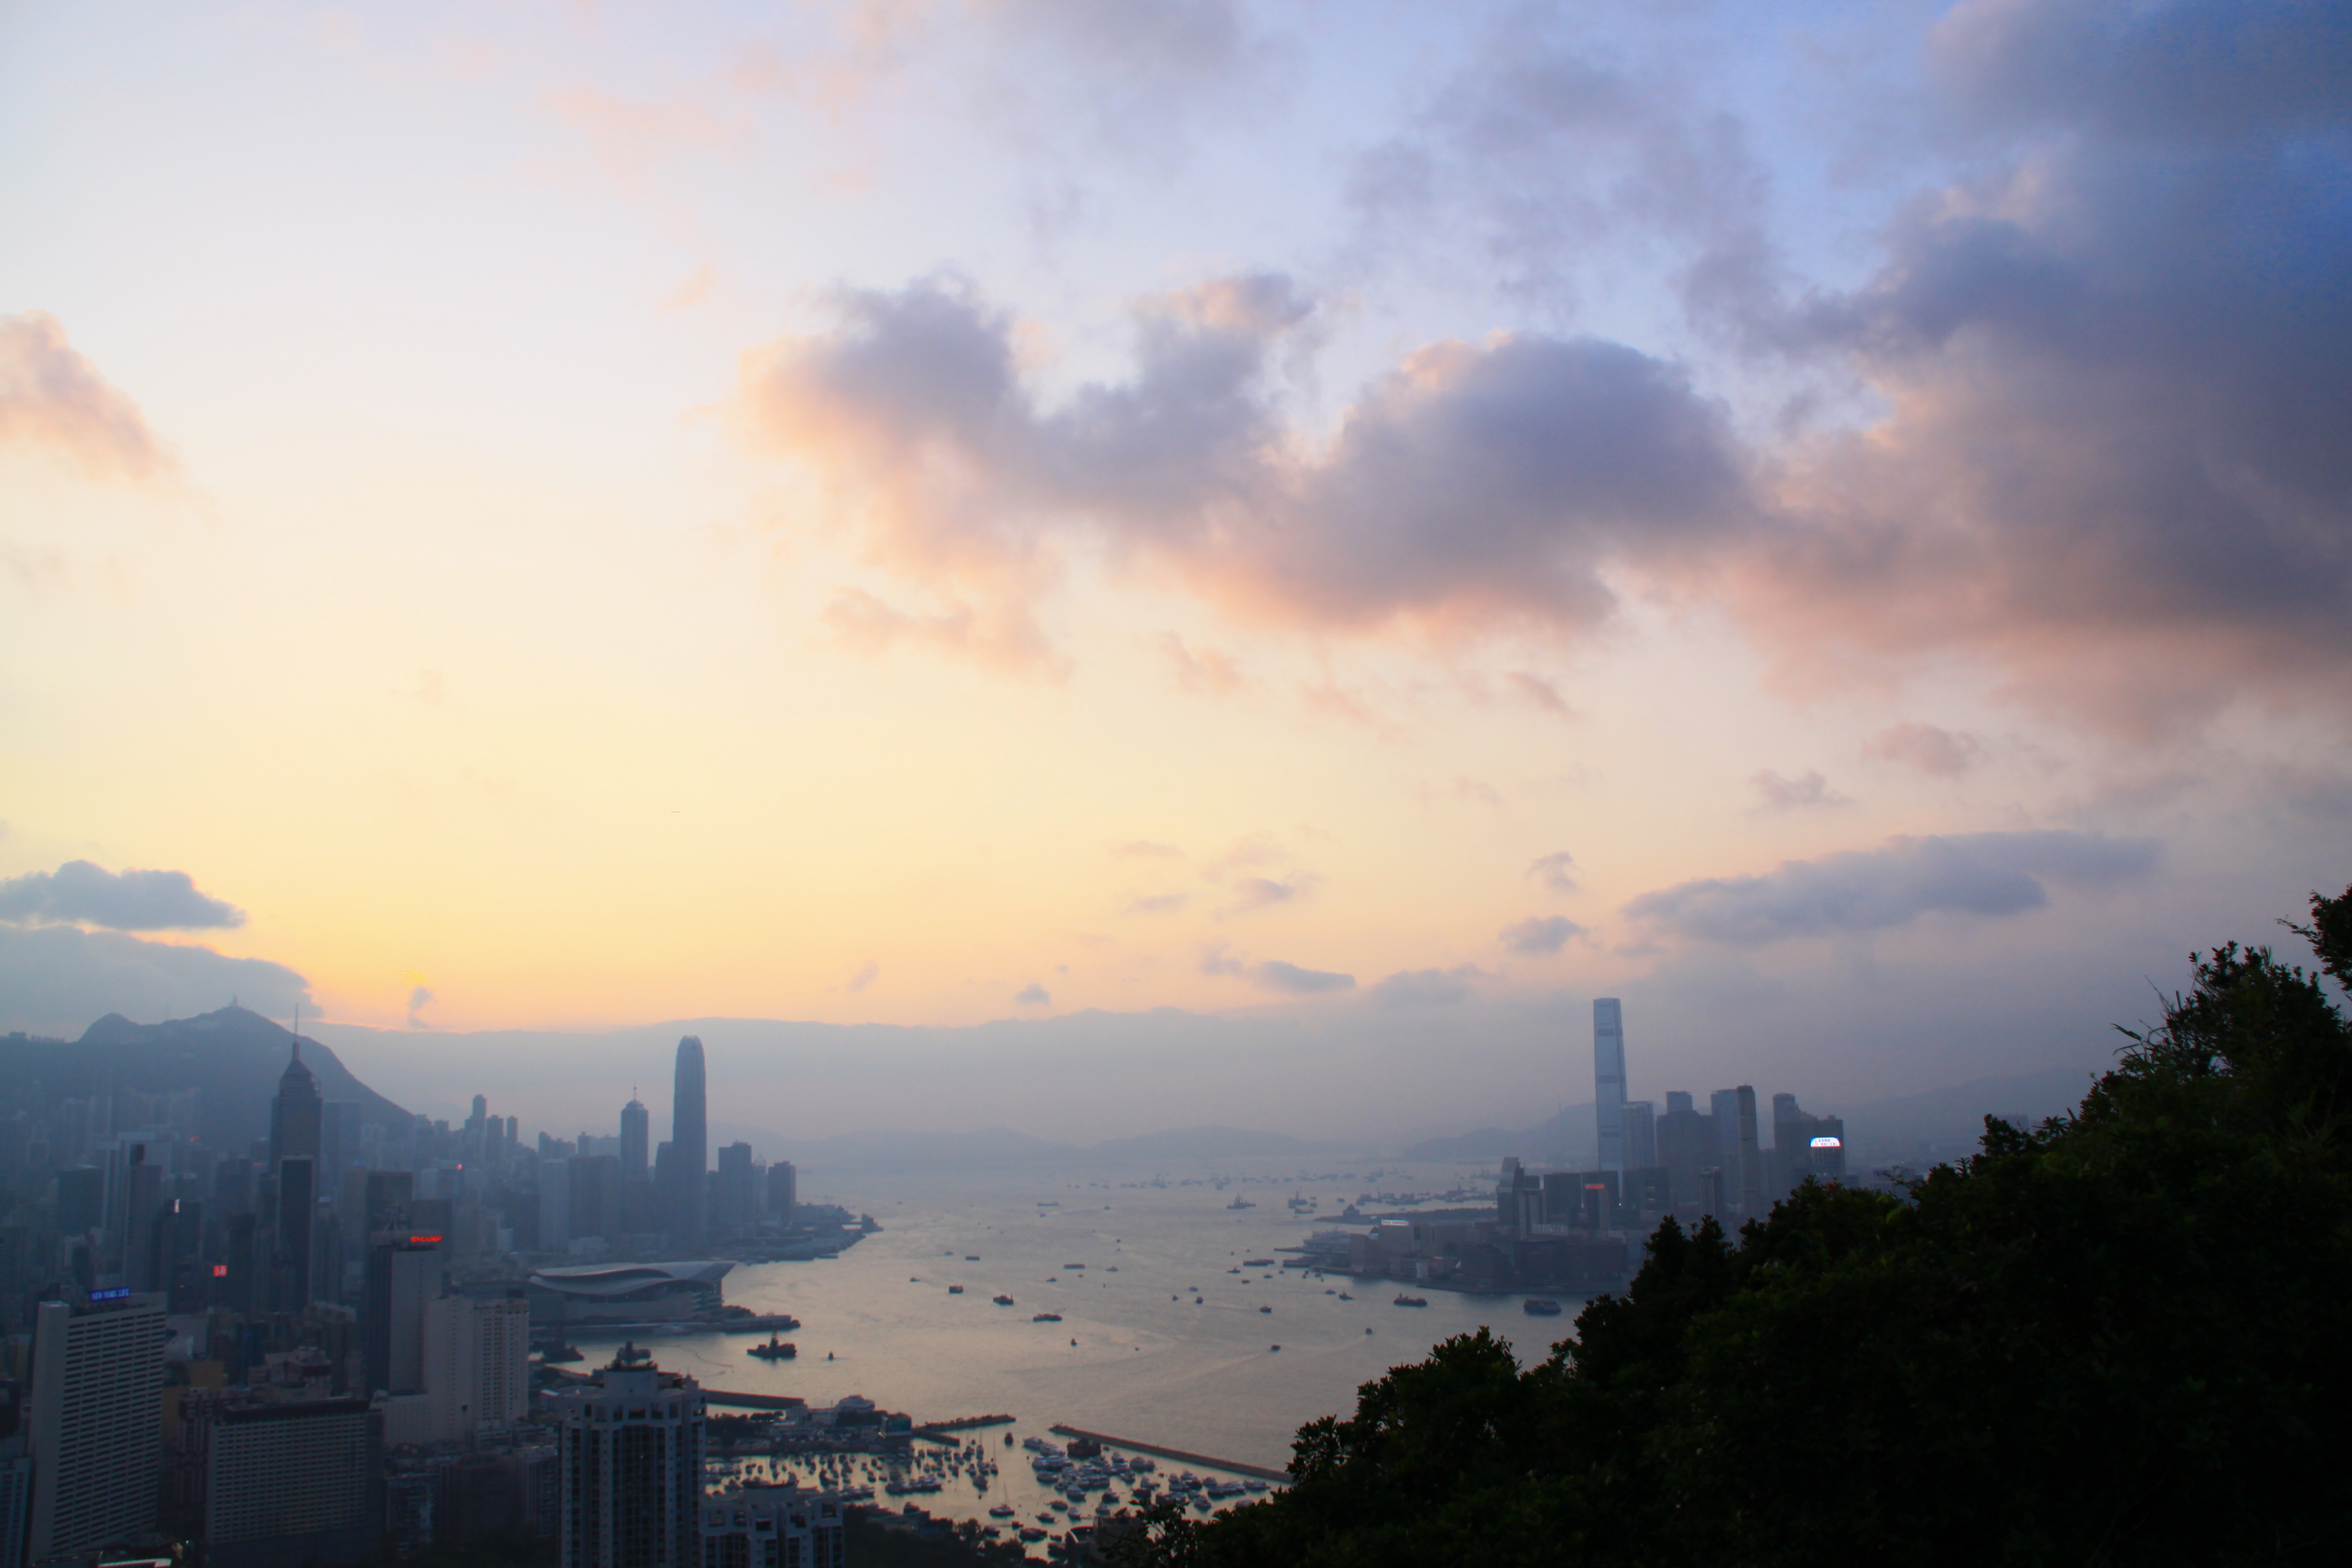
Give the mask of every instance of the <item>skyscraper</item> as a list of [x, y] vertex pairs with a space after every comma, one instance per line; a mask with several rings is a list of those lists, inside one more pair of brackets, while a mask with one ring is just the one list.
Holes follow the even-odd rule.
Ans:
[[630, 1364], [624, 1353], [589, 1385], [555, 1396], [562, 1416], [560, 1563], [563, 1568], [699, 1568], [705, 1397], [695, 1380], [646, 1364]]
[[1762, 1188], [1763, 1174], [1759, 1139], [1758, 1112], [1754, 1087], [1742, 1084], [1737, 1089], [1740, 1211], [1744, 1218], [1762, 1218], [1768, 1209]]
[[699, 1240], [707, 1229], [707, 1176], [709, 1155], [704, 1047], [698, 1037], [687, 1036], [677, 1045], [674, 1081], [672, 1156], [668, 1227], [675, 1239]]
[[1593, 1004], [1595, 1069], [1599, 1169], [1615, 1171], [1626, 1168], [1622, 1110], [1627, 1097], [1622, 1005], [1618, 998], [1599, 998]]
[[620, 1113], [619, 1152], [624, 1182], [630, 1184], [641, 1184], [648, 1179], [650, 1150], [649, 1112], [633, 1093], [632, 1099], [625, 1105]]
[[277, 1097], [272, 1100], [269, 1156], [272, 1169], [284, 1158], [301, 1157], [316, 1160], [321, 1152], [324, 1100], [314, 1075], [300, 1062], [299, 1036], [293, 1042], [291, 1059], [280, 1080]]
[[82, 1305], [47, 1300], [37, 1308], [28, 1426], [35, 1470], [27, 1561], [124, 1542], [153, 1528], [156, 1521], [166, 1300], [162, 1296], [114, 1289]]

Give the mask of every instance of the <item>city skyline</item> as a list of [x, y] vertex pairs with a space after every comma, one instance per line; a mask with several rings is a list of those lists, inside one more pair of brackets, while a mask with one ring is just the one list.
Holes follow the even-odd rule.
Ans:
[[[865, 1126], [1027, 1102], [1033, 1127], [1129, 1132], [1138, 1101], [1223, 1121], [1204, 1089], [1153, 1097], [1169, 1059], [1211, 1061], [1259, 1122], [1471, 1121], [1558, 1084], [1596, 996], [1633, 1008], [1663, 1083], [1780, 1082], [1820, 1104], [2105, 1061], [2201, 949], [2259, 929], [2352, 875], [2352, 517], [2339, 432], [2350, 414], [2341, 33], [2324, 8], [1969, 0], [1916, 6], [1562, 4], [1334, 7], [1250, 0], [832, 0], [788, 8], [530, 4], [376, 12], [24, 7], [0, 21], [0, 171], [28, 216], [0, 258], [0, 1028], [54, 1035], [246, 1005], [309, 1020], [379, 1081], [479, 1058], [502, 1104], [575, 1044], [597, 1059], [664, 1032], [744, 1053], [775, 1045]], [[1428, 1093], [1430, 1052], [1470, 1064]]]

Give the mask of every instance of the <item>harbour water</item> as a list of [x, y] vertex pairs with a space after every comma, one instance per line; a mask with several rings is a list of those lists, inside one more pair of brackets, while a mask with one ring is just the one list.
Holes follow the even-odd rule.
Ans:
[[[1060, 1424], [1255, 1466], [1286, 1467], [1297, 1427], [1321, 1415], [1352, 1411], [1357, 1387], [1451, 1336], [1487, 1323], [1533, 1360], [1569, 1331], [1572, 1317], [1528, 1318], [1517, 1295], [1481, 1297], [1277, 1267], [1243, 1268], [1244, 1258], [1282, 1259], [1364, 1190], [1440, 1191], [1476, 1180], [1469, 1166], [1383, 1168], [1377, 1179], [1303, 1182], [1291, 1176], [1370, 1169], [1363, 1165], [1305, 1166], [1297, 1162], [1223, 1162], [1215, 1173], [1241, 1180], [1229, 1187], [1177, 1184], [1207, 1170], [1088, 1168], [958, 1174], [844, 1173], [806, 1195], [873, 1215], [883, 1228], [835, 1259], [738, 1267], [725, 1283], [730, 1303], [799, 1317], [797, 1360], [769, 1363], [749, 1355], [750, 1337], [692, 1333], [648, 1342], [661, 1366], [691, 1373], [708, 1387], [800, 1396], [818, 1405], [855, 1394], [923, 1421], [1010, 1412], [1016, 1423], [961, 1435], [996, 1458], [1000, 1471], [985, 1487], [963, 1478], [916, 1501], [940, 1516], [982, 1518], [991, 1504], [1009, 1501], [1025, 1520], [1050, 1505], [1015, 1442]], [[1294, 1214], [1284, 1201], [1296, 1191], [1319, 1199], [1319, 1215]], [[1402, 1289], [1428, 1300], [1423, 1309], [1393, 1305]], [[610, 1342], [583, 1336], [581, 1348], [599, 1359]], [[1206, 1467], [1161, 1461], [1165, 1472]], [[1228, 1208], [1237, 1193], [1256, 1206]]]

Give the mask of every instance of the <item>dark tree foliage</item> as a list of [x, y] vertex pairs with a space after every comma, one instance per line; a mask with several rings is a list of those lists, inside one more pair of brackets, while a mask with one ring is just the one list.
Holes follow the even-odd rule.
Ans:
[[[1289, 1491], [1209, 1521], [1163, 1515], [1121, 1553], [1136, 1568], [1298, 1568], [1505, 1563], [1791, 1565], [1826, 1561], [2008, 1563], [2228, 1563], [2336, 1560], [2352, 1533], [2352, 1497], [2336, 1445], [2352, 1383], [2352, 1033], [2316, 975], [2232, 944], [2192, 961], [2195, 984], [2129, 1045], [2074, 1114], [2024, 1131], [1988, 1118], [1979, 1153], [1919, 1179], [1904, 1198], [1810, 1183], [1738, 1237], [1664, 1223], [1627, 1293], [1594, 1300], [1548, 1359], [1527, 1368], [1484, 1330], [1362, 1387], [1355, 1414], [1302, 1428]], [[2314, 900], [2310, 938], [2326, 974], [2352, 985], [2352, 893]]]

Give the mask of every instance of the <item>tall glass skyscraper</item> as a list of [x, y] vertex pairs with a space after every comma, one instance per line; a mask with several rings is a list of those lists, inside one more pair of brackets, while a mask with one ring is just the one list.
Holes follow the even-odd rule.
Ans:
[[706, 1068], [703, 1046], [698, 1037], [682, 1037], [677, 1051], [674, 1088], [669, 1203], [669, 1228], [674, 1238], [700, 1238], [707, 1229], [707, 1173], [709, 1165]]
[[1616, 1172], [1626, 1168], [1623, 1113], [1627, 1097], [1622, 1005], [1618, 998], [1600, 998], [1593, 1003], [1594, 1045], [1599, 1169]]

